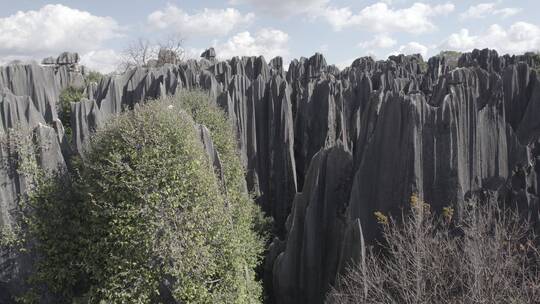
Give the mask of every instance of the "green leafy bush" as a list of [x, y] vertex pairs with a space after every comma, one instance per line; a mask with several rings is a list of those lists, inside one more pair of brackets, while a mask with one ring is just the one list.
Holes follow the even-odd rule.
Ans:
[[98, 83], [99, 83], [104, 76], [104, 75], [99, 72], [95, 71], [89, 71], [85, 76], [85, 82], [88, 84], [93, 82]]
[[207, 94], [201, 91], [194, 90], [190, 91], [183, 91], [172, 97], [167, 97], [165, 103], [174, 105], [186, 110], [194, 119], [196, 123], [204, 125], [210, 130], [213, 142], [220, 155], [224, 168], [224, 177], [226, 185], [227, 196], [243, 203], [241, 205], [246, 211], [240, 213], [248, 215], [250, 212], [255, 220], [256, 230], [262, 238], [267, 238], [272, 225], [271, 218], [264, 216], [262, 211], [258, 206], [253, 204], [251, 199], [246, 193], [247, 186], [245, 182], [245, 173], [238, 154], [236, 132], [224, 111], [216, 105], [209, 103]]
[[[172, 99], [154, 101], [121, 115], [96, 132], [83, 158], [73, 162], [72, 174], [42, 181], [28, 201], [34, 211], [29, 219], [31, 236], [36, 240], [36, 251], [40, 257], [33, 280], [34, 290], [25, 297], [31, 303], [48, 291], [66, 303], [74, 301], [89, 303], [155, 303], [168, 302], [172, 299], [181, 303], [256, 303], [260, 301], [261, 287], [255, 279], [255, 268], [259, 262], [264, 242], [254, 230], [256, 224], [254, 218], [259, 212], [252, 200], [244, 191], [244, 172], [236, 153], [233, 133], [228, 133], [232, 127], [221, 111], [209, 104], [206, 96], [200, 93], [187, 93]], [[194, 121], [188, 113], [192, 114], [196, 121], [207, 123], [222, 161], [225, 185], [218, 180], [194, 128]]]
[[[34, 188], [34, 181], [36, 177], [40, 172], [35, 155], [40, 152], [34, 141], [34, 135], [32, 131], [21, 127], [19, 124], [14, 127], [7, 129], [5, 133], [0, 134], [0, 156], [0, 171], [9, 179], [18, 179], [20, 189], [26, 189], [30, 191]], [[15, 206], [8, 205], [4, 207], [9, 211], [3, 214], [5, 218], [0, 223], [0, 251], [8, 252], [23, 252], [25, 246], [24, 221], [23, 214], [20, 209], [24, 207], [24, 203], [18, 204], [25, 201], [25, 193], [22, 193], [21, 198], [15, 198]], [[8, 191], [7, 195], [10, 195]]]
[[62, 91], [59, 97], [59, 104], [58, 108], [59, 118], [63, 125], [65, 130], [66, 136], [70, 140], [72, 136], [71, 121], [71, 104], [75, 102], [79, 102], [84, 96], [84, 90], [70, 86]]

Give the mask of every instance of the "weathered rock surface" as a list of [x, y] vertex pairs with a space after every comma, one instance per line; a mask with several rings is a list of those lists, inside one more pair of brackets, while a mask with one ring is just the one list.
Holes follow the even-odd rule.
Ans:
[[60, 65], [64, 65], [77, 64], [79, 61], [79, 57], [78, 53], [66, 52], [64, 52], [57, 57], [56, 63]]
[[212, 60], [216, 58], [216, 53], [213, 47], [211, 47], [203, 52], [200, 57], [204, 58], [208, 60]]
[[274, 264], [274, 290], [279, 291], [275, 295], [277, 303], [314, 303], [323, 298], [328, 285], [333, 283], [338, 269], [342, 238], [345, 234], [346, 222], [345, 212], [350, 190], [352, 170], [352, 154], [340, 144], [320, 151], [313, 158], [306, 175], [305, 182], [302, 192], [296, 194], [293, 204], [293, 209], [287, 221], [287, 240], [284, 252], [277, 257]]
[[[257, 201], [275, 221], [275, 237], [265, 261], [265, 283], [273, 298], [280, 303], [322, 303], [328, 287], [347, 264], [360, 258], [366, 243], [377, 237], [378, 231], [373, 216], [374, 211], [397, 212], [414, 192], [438, 209], [481, 189], [497, 190], [505, 200], [519, 203], [539, 219], [540, 128], [540, 82], [535, 54], [516, 56], [500, 56], [493, 50], [478, 50], [455, 57], [435, 56], [426, 62], [419, 56], [392, 56], [386, 61], [376, 61], [369, 57], [359, 58], [342, 71], [327, 63], [321, 54], [292, 61], [286, 71], [282, 59], [278, 57], [267, 63], [263, 57], [238, 57], [225, 61], [217, 61], [215, 50], [207, 49], [198, 61], [194, 60], [152, 68], [137, 68], [120, 75], [104, 77], [99, 84], [84, 85], [83, 75], [70, 65], [78, 63], [78, 56], [63, 53], [52, 67], [34, 64], [0, 67], [0, 132], [17, 125], [32, 129], [47, 125], [53, 127], [38, 133], [56, 143], [58, 151], [39, 159], [58, 166], [73, 153], [81, 153], [91, 134], [111, 117], [148, 99], [174, 94], [182, 90], [206, 89], [212, 101], [224, 108], [234, 124], [241, 158], [247, 172], [246, 183], [249, 191], [258, 195]], [[70, 85], [86, 87], [86, 98], [72, 105], [70, 148], [58, 119], [57, 106], [60, 91]], [[22, 192], [17, 177], [3, 175], [0, 211], [3, 215], [16, 204], [16, 196]], [[215, 153], [208, 130], [199, 126], [201, 140], [216, 169], [220, 167], [219, 155]], [[0, 286], [15, 282], [3, 273]], [[11, 223], [4, 219], [2, 227]]]
[[[295, 120], [296, 160], [311, 164], [303, 184], [302, 192], [297, 195], [288, 221], [293, 228], [288, 228], [285, 240], [276, 240], [270, 252], [274, 261], [273, 286], [277, 303], [323, 303], [325, 293], [332, 281], [349, 263], [360, 260], [365, 249], [365, 243], [378, 236], [378, 228], [373, 215], [374, 211], [397, 212], [407, 203], [411, 194], [416, 193], [438, 210], [481, 189], [499, 191], [504, 199], [519, 204], [537, 220], [539, 219], [538, 176], [539, 169], [538, 130], [539, 104], [537, 71], [526, 63], [532, 61], [526, 57], [500, 57], [493, 51], [483, 50], [463, 55], [459, 61], [460, 67], [450, 69], [444, 58], [431, 59], [425, 74], [419, 67], [417, 57], [396, 56], [385, 62], [374, 62], [369, 59], [360, 59], [335, 77], [344, 89], [340, 94], [328, 94], [327, 90], [312, 94], [319, 98], [327, 96], [345, 96], [330, 100], [317, 107], [318, 114], [307, 115], [299, 110], [307, 103], [305, 97], [296, 99], [298, 112]], [[296, 211], [305, 209], [305, 191], [323, 193], [326, 184], [315, 184], [310, 180], [311, 168], [320, 164], [317, 156], [310, 160], [309, 141], [320, 136], [319, 146], [331, 146], [338, 134], [348, 134], [336, 139], [350, 143], [354, 156], [351, 189], [344, 205], [344, 213], [329, 212], [330, 220], [320, 220], [309, 225], [310, 214]], [[325, 243], [307, 250], [303, 246], [305, 239], [320, 232], [321, 227], [334, 227], [330, 223], [340, 223], [342, 228], [326, 238], [341, 241], [332, 247], [338, 253], [330, 257], [323, 254], [328, 250]], [[322, 285], [306, 285], [329, 276], [323, 268], [306, 275], [305, 264], [321, 256], [326, 256], [322, 265], [337, 265], [332, 274]], [[309, 136], [312, 126], [302, 129], [303, 119], [311, 119], [322, 113], [315, 121], [324, 127], [315, 134]], [[289, 74], [291, 79], [306, 79], [304, 71], [315, 70], [297, 68], [298, 64], [293, 61]], [[328, 79], [322, 67], [322, 74], [307, 86], [297, 86], [297, 93], [313, 85], [313, 92], [321, 82]], [[332, 118], [327, 118], [327, 107], [335, 107]], [[284, 248], [282, 254], [277, 254], [275, 248]], [[343, 116], [348, 122], [340, 123]], [[343, 132], [336, 132], [340, 127], [344, 128]]]

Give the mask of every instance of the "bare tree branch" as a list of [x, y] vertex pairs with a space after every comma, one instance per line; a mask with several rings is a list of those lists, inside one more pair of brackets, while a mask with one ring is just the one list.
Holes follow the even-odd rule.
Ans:
[[164, 39], [153, 42], [147, 39], [140, 38], [131, 42], [123, 51], [121, 57], [121, 61], [118, 69], [123, 72], [136, 67], [146, 67], [161, 66], [165, 64], [177, 64], [183, 60], [185, 52], [183, 45], [184, 41], [182, 37], [178, 35], [170, 35]]
[[365, 262], [353, 267], [338, 280], [338, 286], [330, 292], [327, 302], [335, 304], [364, 303], [440, 303], [444, 304], [487, 303], [537, 303], [540, 298], [540, 252], [533, 225], [515, 211], [499, 205], [493, 197], [489, 202], [482, 204], [476, 201], [464, 202], [454, 215], [453, 208], [445, 208], [442, 216], [432, 215], [428, 205], [417, 199], [409, 215], [404, 216], [404, 221], [399, 223], [379, 213], [377, 217], [384, 230], [384, 244], [382, 250], [372, 248], [365, 257]]

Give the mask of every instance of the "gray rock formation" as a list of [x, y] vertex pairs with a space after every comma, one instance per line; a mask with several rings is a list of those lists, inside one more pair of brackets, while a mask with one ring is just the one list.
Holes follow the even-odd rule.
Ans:
[[210, 47], [210, 48], [206, 50], [202, 53], [200, 57], [211, 61], [215, 59], [216, 57], [216, 53], [213, 47]]
[[346, 227], [346, 221], [345, 212], [350, 190], [352, 170], [352, 154], [340, 144], [333, 147], [322, 150], [314, 156], [306, 175], [305, 182], [302, 192], [296, 194], [293, 204], [293, 209], [287, 221], [287, 238], [284, 252], [277, 257], [274, 264], [274, 288], [276, 292], [276, 303], [315, 303], [323, 299], [328, 285], [333, 283], [338, 269], [340, 254], [339, 250]]
[[64, 52], [57, 57], [56, 63], [59, 65], [70, 65], [77, 64], [79, 61], [79, 57], [78, 53]]
[[41, 63], [44, 65], [55, 65], [56, 63], [56, 59], [53, 57], [47, 57], [43, 59]]
[[[416, 193], [438, 210], [481, 189], [499, 191], [506, 200], [519, 204], [535, 218], [539, 220], [538, 179], [538, 122], [531, 117], [540, 115], [536, 73], [525, 61], [511, 61], [507, 57], [499, 58], [495, 53], [483, 50], [463, 55], [458, 69], [448, 69], [443, 57], [430, 60], [426, 75], [420, 70], [415, 57], [392, 56], [388, 62], [358, 61], [338, 75], [343, 88], [343, 106], [336, 98], [316, 108], [324, 115], [314, 120], [325, 127], [311, 135], [312, 127], [305, 128], [308, 132], [301, 132], [303, 115], [312, 120], [315, 115], [298, 114], [306, 102], [301, 98], [296, 99], [298, 110], [295, 123], [296, 140], [300, 139], [305, 143], [317, 136], [324, 138], [324, 143], [319, 139], [319, 146], [333, 145], [336, 133], [333, 127], [343, 125], [354, 152], [354, 176], [343, 214], [333, 214], [333, 222], [347, 223], [327, 239], [340, 239], [342, 243], [334, 247], [339, 253], [325, 259], [322, 265], [338, 265], [332, 277], [322, 285], [305, 286], [317, 278], [325, 278], [325, 270], [318, 270], [307, 275], [303, 265], [325, 253], [327, 249], [324, 244], [307, 250], [302, 246], [306, 238], [319, 232], [322, 226], [333, 226], [320, 221], [308, 225], [310, 216], [296, 210], [306, 204], [298, 198], [306, 192], [325, 191], [325, 184], [312, 185], [309, 170], [320, 163], [316, 156], [312, 159], [302, 191], [296, 198], [288, 223], [301, 225], [302, 229], [289, 228], [285, 242], [275, 239], [270, 256], [274, 261], [273, 276], [274, 295], [278, 303], [323, 303], [325, 291], [344, 267], [354, 261], [360, 261], [365, 247], [364, 243], [377, 238], [378, 230], [373, 213], [377, 211], [396, 213], [407, 204], [412, 193]], [[290, 79], [307, 79], [305, 70], [314, 72], [293, 61], [294, 70], [289, 70]], [[303, 160], [309, 163], [309, 143], [296, 150], [296, 161]], [[327, 119], [326, 106], [344, 110], [328, 111], [334, 113], [345, 112]], [[340, 124], [340, 117], [348, 118], [350, 123]], [[320, 91], [313, 96], [327, 96], [327, 91]], [[322, 72], [317, 81], [328, 79]], [[282, 248], [283, 253], [277, 255], [275, 248]], [[299, 93], [304, 87], [297, 85]], [[314, 89], [319, 84], [313, 80]]]
[[[109, 118], [146, 100], [193, 89], [207, 90], [212, 101], [224, 108], [233, 122], [238, 140], [238, 149], [246, 170], [246, 184], [249, 191], [258, 195], [257, 201], [274, 220], [275, 236], [264, 264], [267, 290], [280, 303], [322, 303], [326, 291], [343, 268], [351, 262], [360, 260], [366, 244], [378, 236], [378, 229], [373, 216], [373, 211], [398, 212], [415, 192], [437, 210], [482, 189], [497, 191], [503, 199], [524, 206], [539, 221], [540, 127], [540, 80], [537, 73], [539, 61], [534, 54], [515, 56], [500, 56], [493, 50], [478, 50], [464, 54], [457, 61], [455, 55], [432, 57], [426, 64], [420, 56], [391, 56], [388, 60], [376, 61], [368, 57], [359, 58], [342, 71], [327, 63], [321, 54], [292, 61], [287, 70], [279, 56], [268, 63], [261, 57], [236, 57], [226, 61], [218, 61], [212, 48], [201, 54], [201, 59], [149, 68], [135, 68], [121, 75], [107, 76], [98, 84], [84, 85], [83, 75], [70, 65], [78, 63], [78, 56], [63, 53], [52, 66], [48, 58], [42, 66], [34, 64], [0, 67], [0, 131], [19, 125], [31, 129], [47, 125], [53, 127], [37, 132], [58, 145], [56, 152], [39, 159], [58, 166], [73, 153], [81, 153], [91, 134]], [[68, 86], [85, 87], [86, 98], [72, 105], [70, 147], [58, 118], [57, 107], [59, 93]], [[16, 205], [20, 182], [4, 173], [1, 213]], [[220, 166], [219, 156], [212, 147], [210, 133], [200, 126], [201, 140], [216, 169]], [[3, 275], [0, 283], [15, 282]]]

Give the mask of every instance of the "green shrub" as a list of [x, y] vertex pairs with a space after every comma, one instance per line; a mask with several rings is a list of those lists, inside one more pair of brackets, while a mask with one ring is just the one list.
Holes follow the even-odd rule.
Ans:
[[[82, 159], [76, 160], [69, 178], [62, 176], [43, 181], [32, 194], [29, 201], [34, 211], [29, 220], [32, 238], [36, 240], [36, 251], [40, 257], [33, 280], [34, 290], [25, 297], [30, 303], [47, 290], [66, 303], [76, 300], [91, 303], [157, 303], [172, 298], [181, 303], [258, 303], [261, 296], [261, 286], [255, 279], [254, 269], [260, 261], [264, 241], [254, 232], [254, 215], [259, 214], [252, 200], [243, 190], [244, 173], [236, 152], [230, 124], [221, 111], [209, 105], [206, 97], [200, 93], [189, 93], [172, 100], [154, 101], [121, 115], [96, 132]], [[198, 113], [193, 107], [187, 108], [188, 113], [196, 113], [195, 120], [207, 122], [222, 160], [226, 186], [224, 190], [207, 158], [194, 127], [194, 121], [180, 106], [203, 103]]]
[[64, 128], [67, 139], [71, 139], [72, 135], [71, 122], [71, 104], [80, 101], [84, 96], [84, 90], [69, 86], [60, 93], [59, 100], [58, 112], [59, 118]]
[[223, 163], [225, 184], [228, 197], [242, 203], [237, 206], [244, 208], [239, 213], [245, 215], [252, 214], [254, 228], [258, 233], [260, 238], [264, 239], [268, 238], [272, 227], [271, 218], [264, 216], [262, 211], [259, 206], [253, 204], [252, 200], [246, 193], [245, 174], [244, 169], [241, 163], [237, 148], [237, 138], [233, 135], [237, 133], [224, 111], [217, 106], [208, 102], [208, 98], [206, 92], [196, 91], [183, 91], [175, 96], [166, 98], [166, 103], [177, 106], [185, 110], [192, 116], [196, 123], [204, 125], [209, 129], [214, 144], [219, 153]]
[[441, 56], [458, 59], [461, 55], [463, 53], [456, 51], [446, 50], [448, 51], [441, 51], [439, 54], [439, 56]]
[[[33, 130], [24, 129], [19, 124], [14, 127], [7, 129], [5, 133], [0, 134], [0, 166], [0, 170], [9, 179], [6, 181], [17, 179], [19, 188], [31, 191], [34, 187], [36, 177], [41, 173], [35, 156], [39, 151], [35, 144]], [[15, 205], [10, 207], [8, 198], [7, 212], [2, 215], [7, 217], [0, 221], [0, 251], [20, 252], [24, 251], [25, 243], [24, 223], [21, 210], [24, 206], [25, 194], [23, 191], [20, 198], [15, 198]]]
[[89, 71], [85, 76], [85, 82], [88, 84], [93, 82], [98, 83], [99, 83], [104, 76], [104, 75], [99, 72], [95, 71]]

